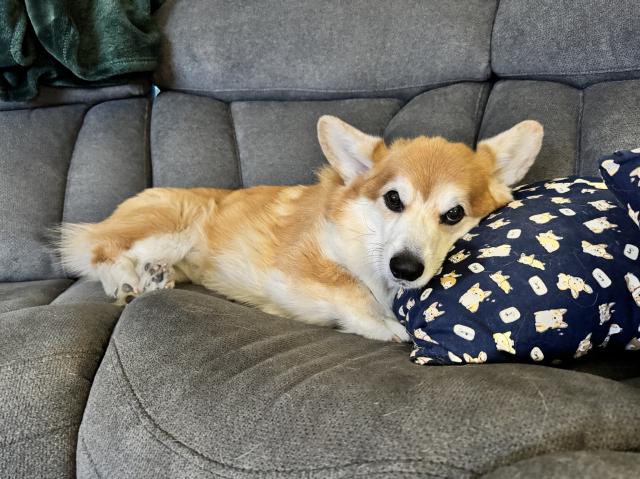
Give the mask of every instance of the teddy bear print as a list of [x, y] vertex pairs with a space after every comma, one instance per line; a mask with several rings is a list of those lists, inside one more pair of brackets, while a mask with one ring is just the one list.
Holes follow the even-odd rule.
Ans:
[[601, 165], [607, 172], [610, 176], [614, 176], [618, 171], [620, 167], [620, 165], [614, 161], [610, 159], [609, 159], [602, 162]]
[[596, 234], [601, 234], [603, 231], [617, 227], [619, 225], [610, 223], [606, 217], [598, 217], [583, 223], [589, 230]]
[[561, 309], [555, 309], [539, 311], [535, 312], [535, 328], [538, 333], [542, 333], [550, 329], [560, 329], [567, 328], [568, 324], [563, 321], [563, 317], [567, 310], [563, 308]]
[[599, 324], [602, 325], [607, 322], [611, 320], [612, 314], [616, 311], [612, 309], [615, 304], [614, 301], [610, 303], [606, 303], [599, 305]]
[[586, 240], [582, 240], [581, 244], [582, 246], [583, 252], [591, 255], [597, 257], [610, 260], [614, 257], [606, 251], [607, 245], [603, 243], [604, 244], [592, 244]]
[[637, 338], [633, 337], [625, 347], [625, 350], [634, 351], [640, 350], [640, 338]]
[[463, 261], [470, 256], [470, 253], [468, 253], [463, 249], [453, 255], [449, 257], [449, 261], [452, 263], [456, 264], [461, 262], [462, 261]]
[[411, 298], [407, 301], [406, 306], [407, 311], [411, 310], [411, 309], [415, 304], [415, 299], [413, 298]]
[[552, 197], [551, 200], [553, 203], [558, 204], [566, 204], [571, 203], [571, 200], [567, 198], [559, 197]]
[[565, 274], [561, 272], [558, 276], [558, 281], [557, 286], [560, 291], [569, 290], [571, 294], [574, 299], [578, 299], [580, 293], [584, 292], [588, 294], [592, 294], [593, 290], [582, 278]]
[[573, 184], [584, 184], [588, 185], [592, 188], [603, 190], [607, 188], [604, 182], [595, 182], [581, 178], [579, 178], [574, 180]]
[[510, 224], [511, 223], [509, 220], [505, 220], [501, 218], [491, 223], [487, 224], [487, 226], [494, 230], [498, 229], [499, 228]]
[[414, 330], [414, 335], [416, 338], [426, 342], [429, 342], [435, 344], [439, 344], [438, 342], [434, 340], [422, 329], [419, 328]]
[[640, 280], [632, 273], [628, 273], [624, 276], [627, 287], [633, 298], [635, 303], [640, 307]]
[[535, 258], [535, 254], [527, 255], [522, 252], [518, 261], [519, 263], [527, 265], [541, 270], [545, 270], [545, 264], [539, 260]]
[[480, 288], [480, 284], [476, 283], [459, 298], [459, 303], [463, 305], [466, 309], [473, 313], [477, 312], [478, 309], [481, 302], [487, 299], [493, 293], [490, 291], [485, 291]]
[[511, 354], [516, 354], [516, 351], [514, 347], [514, 340], [511, 339], [511, 331], [503, 333], [494, 333], [493, 338], [496, 345], [496, 349], [499, 351], [503, 351], [507, 352]]
[[581, 193], [584, 194], [593, 194], [598, 190], [591, 188], [583, 188], [582, 190], [581, 188]]
[[599, 346], [599, 347], [604, 348], [606, 348], [610, 340], [611, 336], [612, 336], [621, 332], [622, 332], [622, 328], [617, 324], [613, 323], [610, 327], [607, 335], [603, 341]]
[[523, 200], [514, 200], [507, 204], [507, 205], [509, 208], [516, 209], [521, 207], [525, 205], [524, 204], [522, 201]]
[[635, 224], [640, 227], [639, 216], [640, 211], [634, 211], [631, 206], [627, 203], [628, 213], [629, 216]]
[[598, 200], [596, 201], [592, 201], [587, 203], [592, 206], [598, 210], [598, 211], [602, 211], [604, 212], [610, 210], [608, 209], [616, 208], [616, 206], [608, 201], [609, 200]]
[[561, 240], [564, 238], [554, 234], [552, 230], [536, 235], [536, 238], [541, 245], [546, 251], [550, 253], [554, 252], [558, 250], [560, 246], [559, 240]]
[[533, 215], [529, 217], [530, 220], [537, 224], [545, 224], [554, 219], [558, 217], [548, 212], [547, 212], [539, 214]]
[[[636, 167], [636, 168], [632, 170], [629, 174], [631, 180], [633, 183], [633, 180], [638, 178], [639, 176], [640, 178], [640, 167]], [[640, 187], [640, 182], [639, 185]]]
[[573, 183], [563, 182], [548, 182], [544, 184], [544, 187], [548, 190], [552, 189], [561, 194], [570, 192], [570, 187]]
[[537, 195], [531, 195], [524, 198], [529, 199], [531, 199], [529, 200], [541, 198], [544, 195], [539, 194]]
[[479, 235], [477, 234], [467, 233], [461, 237], [465, 241], [470, 241], [475, 237]]
[[508, 280], [509, 280], [510, 276], [502, 274], [502, 271], [498, 271], [490, 275], [489, 274], [490, 279], [494, 281], [506, 294], [509, 294], [513, 288], [512, 287]]
[[590, 350], [592, 349], [592, 345], [591, 338], [592, 333], [589, 333], [579, 344], [577, 349], [574, 355], [574, 358], [578, 358], [583, 356], [587, 354], [589, 350]]
[[488, 357], [487, 356], [486, 352], [482, 351], [481, 351], [476, 358], [473, 357], [467, 353], [464, 353], [463, 356], [464, 361], [469, 364], [479, 364], [484, 363], [486, 362]]
[[423, 313], [426, 322], [430, 322], [434, 320], [438, 317], [443, 315], [445, 312], [444, 310], [440, 310], [437, 308], [442, 307], [442, 304], [436, 301], [429, 306]]
[[440, 281], [442, 286], [444, 289], [448, 289], [455, 285], [457, 281], [456, 277], [457, 278], [461, 276], [461, 275], [456, 273], [455, 270], [440, 277]]
[[511, 245], [506, 244], [495, 247], [479, 248], [480, 254], [477, 258], [504, 257], [509, 256], [511, 249]]

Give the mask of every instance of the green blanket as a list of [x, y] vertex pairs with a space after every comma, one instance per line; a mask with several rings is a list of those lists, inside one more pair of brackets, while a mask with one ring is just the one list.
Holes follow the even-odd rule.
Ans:
[[15, 101], [29, 100], [37, 95], [38, 84], [45, 83], [59, 85], [80, 85], [91, 82], [114, 83], [107, 80], [120, 75], [154, 70], [157, 63], [157, 53], [160, 36], [150, 14], [164, 0], [0, 0], [0, 99]]

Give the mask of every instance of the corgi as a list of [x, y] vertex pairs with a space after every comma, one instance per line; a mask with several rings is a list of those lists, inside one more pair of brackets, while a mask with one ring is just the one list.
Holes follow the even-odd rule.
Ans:
[[106, 294], [122, 305], [149, 291], [173, 288], [178, 282], [192, 282], [265, 312], [318, 325], [339, 326], [343, 331], [382, 341], [409, 341], [405, 328], [393, 317], [392, 301], [399, 288], [421, 288], [436, 274], [453, 244], [488, 214], [512, 201], [511, 187], [525, 176], [541, 148], [543, 128], [537, 121], [524, 121], [496, 136], [480, 142], [475, 151], [461, 143], [451, 143], [440, 137], [401, 138], [388, 145], [379, 137], [366, 134], [335, 117], [322, 115], [317, 124], [318, 141], [330, 165], [319, 171], [317, 184], [306, 186], [260, 186], [237, 190], [197, 188], [150, 188], [120, 204], [110, 217], [97, 224], [62, 224], [58, 247], [62, 264], [69, 273], [99, 280]]

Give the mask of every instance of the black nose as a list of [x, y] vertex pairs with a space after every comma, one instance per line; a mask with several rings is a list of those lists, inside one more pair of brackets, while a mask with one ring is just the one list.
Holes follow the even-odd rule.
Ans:
[[412, 281], [420, 277], [424, 270], [424, 266], [421, 260], [410, 252], [404, 251], [391, 258], [390, 263], [390, 269], [394, 277], [403, 280]]

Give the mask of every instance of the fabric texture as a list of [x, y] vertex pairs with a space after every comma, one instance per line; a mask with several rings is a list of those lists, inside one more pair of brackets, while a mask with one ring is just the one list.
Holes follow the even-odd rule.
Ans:
[[121, 202], [143, 190], [150, 182], [148, 119], [150, 106], [146, 98], [110, 101], [97, 104], [87, 111], [76, 139], [67, 174], [63, 221], [68, 222], [98, 222], [108, 217]]
[[569, 177], [520, 187], [508, 205], [490, 215], [458, 241], [445, 261], [441, 272], [420, 290], [400, 291], [393, 306], [399, 320], [406, 327], [416, 345], [410, 356], [417, 364], [453, 364], [520, 361], [551, 362], [584, 356], [596, 348], [640, 350], [640, 266], [638, 262], [640, 233], [600, 178]]
[[45, 305], [49, 303], [71, 285], [73, 281], [66, 279], [56, 279], [52, 280], [47, 280], [26, 282], [10, 283], [0, 283], [0, 314], [29, 307]]
[[151, 124], [151, 150], [153, 170], [153, 186], [170, 187], [200, 187], [237, 188], [242, 187], [234, 128], [229, 105], [213, 99], [173, 92], [166, 92], [159, 95], [155, 100]]
[[577, 2], [549, 0], [502, 0], [496, 13], [492, 37], [491, 61], [492, 69], [501, 77], [520, 77], [556, 80], [580, 86], [596, 82], [640, 77], [640, 50], [636, 47], [640, 33], [640, 9], [636, 0], [620, 0], [613, 2], [606, 0], [588, 0]]
[[544, 455], [503, 467], [483, 476], [484, 479], [526, 479], [534, 477], [549, 479], [582, 479], [587, 478], [610, 479], [618, 479], [624, 477], [636, 477], [640, 469], [640, 454], [635, 452], [605, 451], [576, 451]]
[[134, 72], [152, 71], [157, 65], [159, 33], [151, 17], [151, 4], [149, 0], [121, 0], [105, 2], [96, 2], [85, 0], [5, 0], [0, 6], [0, 98], [6, 100], [25, 100], [36, 97], [40, 80], [69, 84], [78, 83], [77, 79], [91, 81], [102, 80]]
[[75, 470], [75, 459], [77, 432], [83, 413], [93, 376], [102, 358], [107, 341], [121, 309], [112, 305], [85, 305], [41, 306], [0, 314], [0, 416], [2, 423], [0, 430], [0, 476], [5, 477], [73, 477]]
[[93, 386], [79, 434], [78, 477], [227, 477], [379, 477], [474, 477], [503, 465], [549, 452], [579, 449], [632, 449], [640, 447], [638, 435], [640, 389], [596, 376], [536, 365], [495, 364], [454, 368], [423, 368], [409, 363], [407, 345], [383, 343], [267, 315], [254, 309], [191, 292], [174, 290], [141, 296], [125, 308]]
[[401, 101], [394, 99], [354, 99], [317, 102], [235, 102], [230, 105], [235, 127], [243, 186], [249, 187], [264, 184], [306, 184], [315, 182], [317, 170], [327, 164], [317, 140], [317, 122], [320, 116], [327, 114], [338, 116], [342, 119], [369, 134], [382, 136], [385, 127], [401, 106]]
[[450, 86], [434, 89], [412, 98], [391, 120], [385, 129], [384, 134], [385, 143], [389, 144], [398, 138], [410, 138], [422, 135], [433, 136], [442, 136], [453, 142], [462, 142], [472, 147], [474, 146], [490, 88], [489, 83], [459, 83]]
[[155, 16], [165, 35], [161, 43], [160, 65], [154, 77], [161, 88], [204, 93], [222, 100], [297, 100], [412, 95], [430, 88], [458, 81], [481, 81], [490, 77], [489, 54], [491, 27], [497, 2], [480, 0], [458, 0], [443, 2], [436, 0], [369, 1], [363, 0], [344, 2], [338, 0], [324, 1], [321, 6], [311, 0], [272, 3], [268, 9], [252, 3], [202, 0], [168, 0]]
[[61, 277], [62, 273], [50, 243], [47, 230], [60, 222], [62, 218], [67, 173], [75, 142], [86, 108], [84, 104], [32, 110], [7, 111], [0, 114], [0, 134], [2, 146], [0, 150], [0, 206], [3, 212], [0, 227], [0, 281], [23, 281]]

